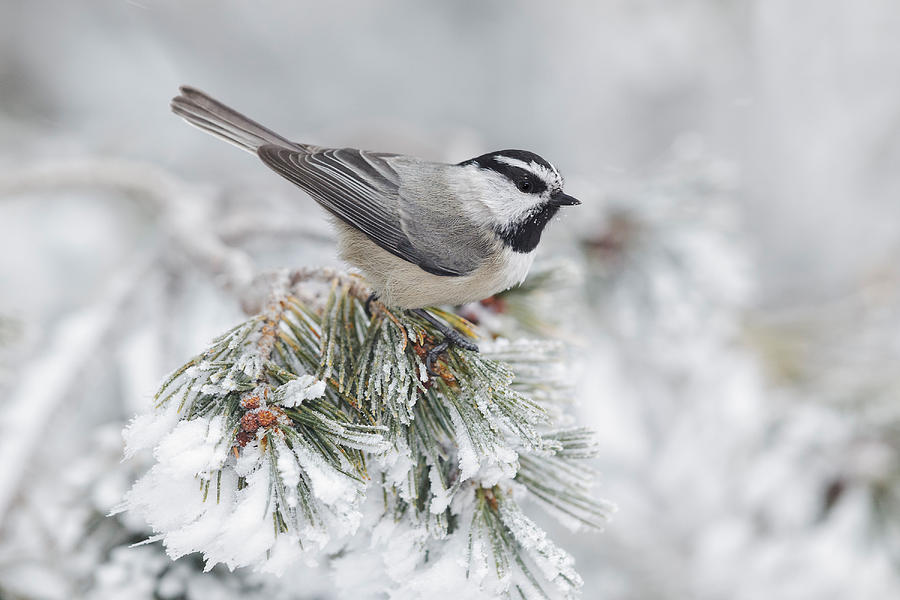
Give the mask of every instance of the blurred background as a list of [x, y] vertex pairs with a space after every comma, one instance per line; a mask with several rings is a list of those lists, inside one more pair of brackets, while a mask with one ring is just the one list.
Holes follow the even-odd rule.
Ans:
[[182, 83], [199, 87], [290, 138], [330, 146], [357, 146], [456, 162], [501, 147], [532, 149], [557, 165], [583, 206], [554, 222], [540, 252], [544, 266], [567, 274], [545, 305], [560, 318], [554, 333], [571, 345], [578, 379], [577, 415], [600, 432], [602, 494], [621, 508], [604, 534], [572, 534], [547, 522], [556, 541], [575, 554], [587, 599], [900, 598], [900, 130], [900, 6], [892, 0], [612, 0], [573, 2], [294, 2], [5, 0], [0, 7], [0, 488], [0, 596], [11, 598], [332, 598], [327, 577], [306, 576], [302, 586], [274, 592], [242, 572], [202, 575], [188, 559], [172, 565], [157, 546], [126, 547], [147, 536], [140, 523], [105, 518], [142, 466], [122, 463], [120, 430], [132, 414], [147, 407], [160, 378], [243, 317], [238, 291], [263, 269], [337, 263], [331, 233], [315, 203], [245, 154], [187, 126], [169, 112], [168, 102]]

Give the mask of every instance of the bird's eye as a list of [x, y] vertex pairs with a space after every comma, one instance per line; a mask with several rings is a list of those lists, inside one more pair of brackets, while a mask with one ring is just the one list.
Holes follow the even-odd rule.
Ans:
[[517, 186], [518, 190], [524, 193], [530, 193], [532, 190], [532, 186], [531, 182], [526, 179], [524, 179], [517, 182]]

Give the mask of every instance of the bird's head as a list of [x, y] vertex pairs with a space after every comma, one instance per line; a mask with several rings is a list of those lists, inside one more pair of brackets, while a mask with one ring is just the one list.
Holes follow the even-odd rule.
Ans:
[[516, 252], [525, 253], [533, 251], [539, 243], [542, 231], [562, 206], [578, 205], [580, 201], [564, 193], [562, 177], [554, 166], [536, 154], [527, 151], [510, 149], [491, 152], [458, 164], [472, 170], [473, 175], [479, 183], [479, 197], [491, 220], [493, 231], [504, 244]]

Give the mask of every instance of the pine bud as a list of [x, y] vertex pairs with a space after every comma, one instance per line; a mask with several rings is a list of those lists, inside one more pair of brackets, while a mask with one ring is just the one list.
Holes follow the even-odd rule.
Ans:
[[259, 425], [259, 419], [255, 413], [246, 413], [241, 420], [241, 426], [244, 431], [250, 433], [254, 432], [258, 429]]

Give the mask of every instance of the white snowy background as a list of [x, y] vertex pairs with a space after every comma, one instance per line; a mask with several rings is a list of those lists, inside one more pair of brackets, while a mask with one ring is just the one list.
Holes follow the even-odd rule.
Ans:
[[191, 83], [292, 138], [319, 144], [357, 146], [456, 161], [499, 148], [531, 148], [556, 164], [583, 205], [553, 223], [541, 257], [574, 261], [581, 278], [553, 298], [573, 349], [580, 417], [600, 432], [602, 495], [620, 506], [604, 534], [551, 533], [577, 560], [586, 598], [669, 599], [888, 599], [900, 597], [900, 24], [900, 5], [893, 0], [613, 0], [573, 2], [295, 2], [3, 0], [0, 17], [0, 596], [14, 598], [353, 598], [348, 580], [340, 593], [321, 572], [304, 573], [286, 596], [282, 586], [217, 570], [204, 576], [183, 561], [172, 565], [155, 546], [126, 547], [144, 537], [141, 524], [103, 516], [118, 502], [141, 466], [121, 463], [121, 426], [147, 404], [161, 378], [244, 314], [232, 290], [259, 268], [337, 263], [326, 222], [312, 201], [244, 154], [186, 126], [167, 109], [178, 85]]

